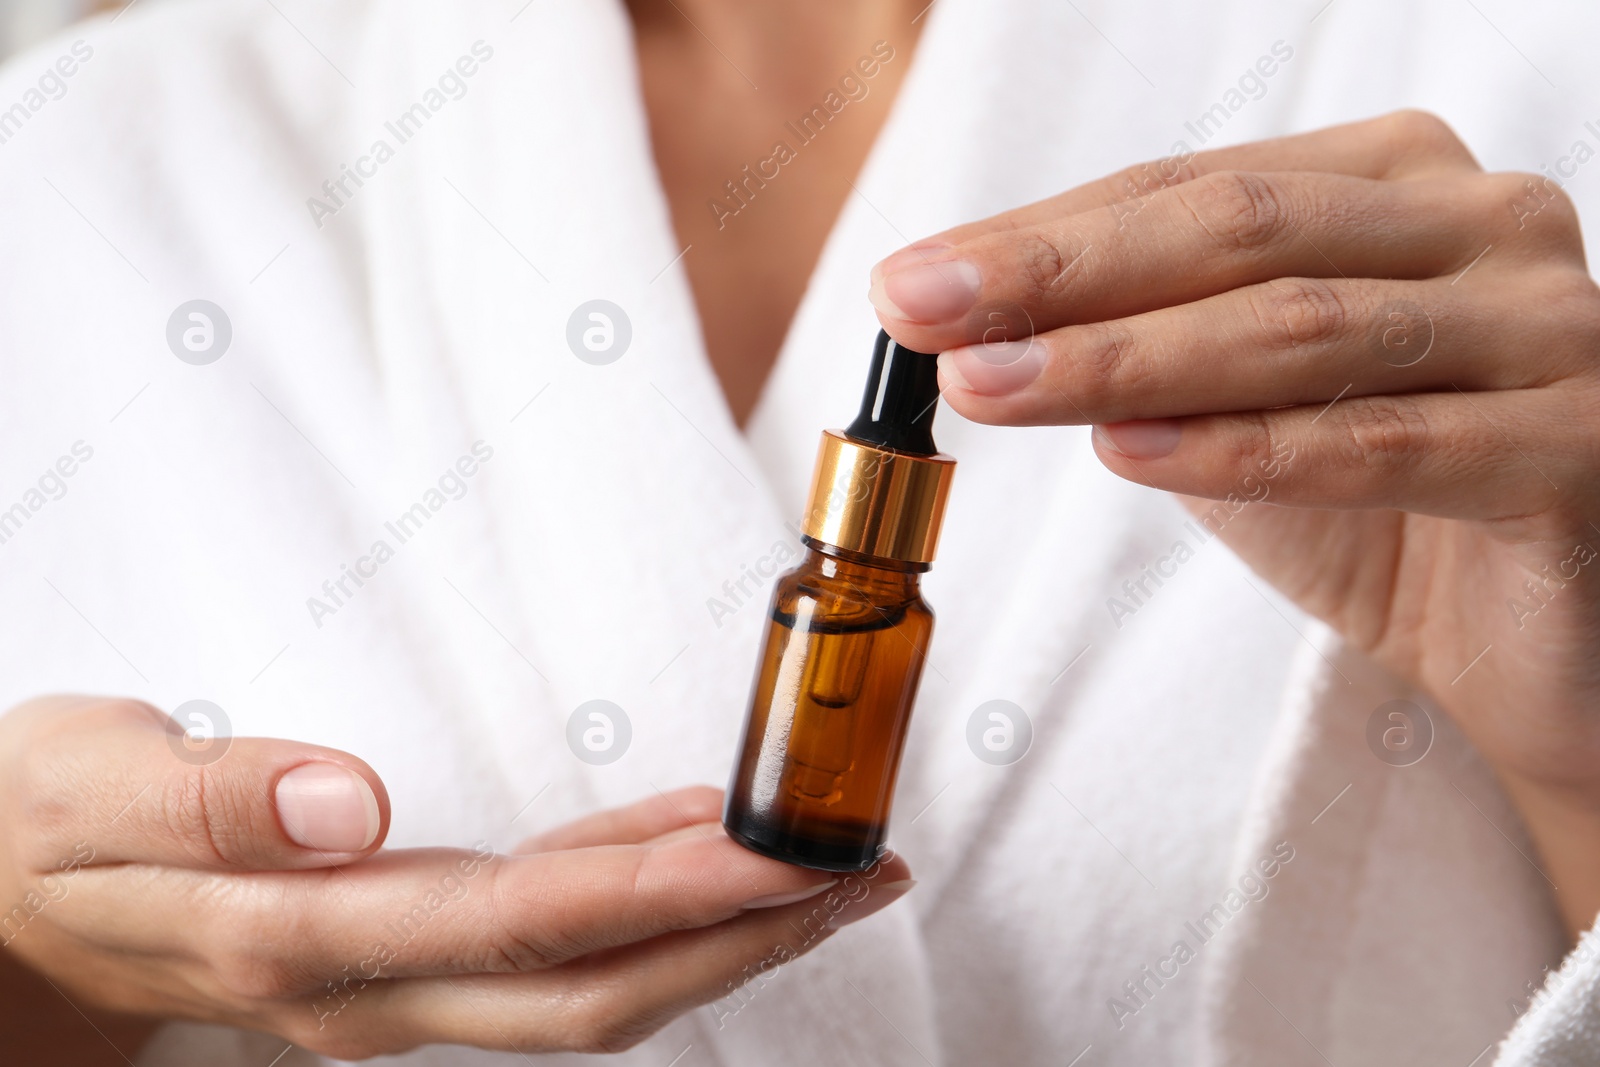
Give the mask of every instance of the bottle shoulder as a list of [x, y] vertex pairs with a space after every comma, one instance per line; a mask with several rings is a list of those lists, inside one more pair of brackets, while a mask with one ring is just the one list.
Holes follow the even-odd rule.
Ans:
[[934, 612], [921, 595], [917, 576], [886, 572], [862, 574], [870, 568], [824, 568], [804, 563], [779, 577], [773, 600], [773, 617], [784, 625], [849, 629], [876, 629], [899, 625], [910, 615], [931, 623]]

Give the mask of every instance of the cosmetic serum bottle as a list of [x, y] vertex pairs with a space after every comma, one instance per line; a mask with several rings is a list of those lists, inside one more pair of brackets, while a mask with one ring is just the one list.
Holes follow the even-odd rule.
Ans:
[[797, 865], [834, 871], [870, 868], [883, 849], [900, 758], [933, 626], [933, 613], [920, 596], [920, 576], [932, 562], [956, 461], [936, 450], [931, 431], [938, 395], [935, 356], [906, 350], [880, 331], [860, 412], [847, 429], [824, 432], [801, 530], [807, 554], [796, 568], [778, 577], [737, 763], [727, 795], [723, 821], [728, 834], [750, 849]]

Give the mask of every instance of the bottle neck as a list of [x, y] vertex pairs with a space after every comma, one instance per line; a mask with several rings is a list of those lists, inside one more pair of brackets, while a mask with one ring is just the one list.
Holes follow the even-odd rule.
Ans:
[[920, 574], [928, 570], [931, 565], [865, 555], [823, 543], [809, 536], [802, 536], [801, 540], [807, 547], [806, 565], [816, 568], [828, 576], [837, 576], [859, 581], [869, 581], [889, 586], [903, 586], [914, 590], [919, 584]]

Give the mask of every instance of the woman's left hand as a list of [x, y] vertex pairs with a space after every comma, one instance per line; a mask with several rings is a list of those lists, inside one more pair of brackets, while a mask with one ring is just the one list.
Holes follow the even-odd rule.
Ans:
[[1570, 931], [1587, 929], [1600, 909], [1600, 293], [1587, 272], [1574, 205], [1546, 176], [1485, 173], [1444, 122], [1420, 112], [1403, 113], [1296, 137], [1165, 159], [927, 240], [890, 257], [873, 270], [872, 299], [888, 332], [912, 349], [938, 353], [943, 396], [964, 417], [993, 424], [1093, 424], [1098, 456], [1118, 476], [1180, 494], [1260, 574], [1392, 671], [1432, 694], [1492, 764], [1535, 836]]

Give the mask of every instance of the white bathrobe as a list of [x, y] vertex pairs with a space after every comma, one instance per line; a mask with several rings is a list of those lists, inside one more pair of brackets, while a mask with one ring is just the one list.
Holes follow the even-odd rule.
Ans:
[[[748, 431], [733, 423], [708, 360], [646, 133], [627, 14], [618, 0], [179, 1], [88, 24], [13, 61], [0, 76], [0, 113], [20, 102], [0, 151], [0, 503], [0, 598], [10, 622], [0, 646], [0, 706], [55, 690], [136, 695], [169, 709], [198, 698], [222, 707], [234, 734], [294, 737], [359, 753], [385, 778], [393, 803], [392, 847], [487, 842], [501, 848], [572, 817], [689, 783], [726, 781], [758, 647], [771, 564], [790, 552], [819, 431], [852, 415], [876, 323], [862, 295], [870, 263], [911, 239], [1068, 188], [1131, 162], [1420, 106], [1447, 117], [1490, 168], [1558, 171], [1592, 218], [1600, 186], [1573, 144], [1599, 145], [1600, 78], [1590, 56], [1600, 19], [1573, 3], [1338, 1], [1167, 3], [938, 0], [890, 62], [909, 65], [899, 100], [827, 244]], [[1382, 763], [1365, 741], [1369, 718], [1388, 699], [1417, 699], [1278, 596], [1164, 495], [1119, 481], [1096, 464], [1084, 429], [977, 427], [943, 410], [935, 432], [960, 465], [938, 562], [924, 586], [940, 617], [898, 792], [892, 840], [920, 880], [912, 894], [737, 998], [691, 1013], [616, 1061], [641, 1067], [990, 1064], [1462, 1065], [1594, 1062], [1596, 952], [1582, 952], [1536, 997], [1564, 944], [1533, 849], [1485, 766], [1435, 708], [1431, 749], [1411, 767]], [[168, 1025], [140, 1064], [266, 1067], [285, 1042], [219, 1028]], [[993, 699], [1013, 702], [1031, 722], [1031, 748], [1007, 767], [979, 760], [966, 740], [973, 711]], [[567, 743], [569, 716], [595, 698], [624, 709], [632, 740], [614, 763], [582, 762]], [[612, 363], [579, 360], [567, 338], [574, 309], [598, 298], [624, 309], [632, 341]], [[173, 311], [202, 298], [226, 313], [232, 340], [214, 363], [178, 359], [189, 320]], [[429, 1065], [521, 1063], [517, 1056], [435, 1046], [382, 1062]], [[1158, 586], [1144, 569], [1186, 545]], [[44, 78], [81, 41], [71, 77]], [[1523, 1015], [1514, 1050], [1492, 1052]], [[279, 1065], [321, 1062], [294, 1048]]]

